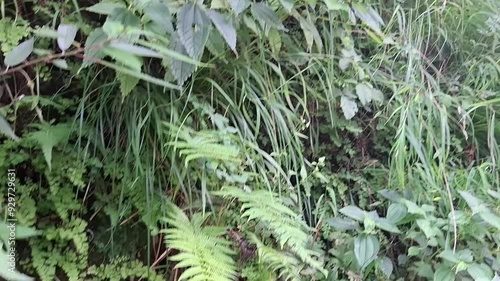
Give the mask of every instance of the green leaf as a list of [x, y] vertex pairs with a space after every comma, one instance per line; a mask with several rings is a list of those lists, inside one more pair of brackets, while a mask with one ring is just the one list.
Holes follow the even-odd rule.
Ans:
[[127, 9], [125, 8], [117, 8], [112, 11], [112, 12], [110, 16], [108, 16], [107, 20], [113, 21], [121, 23], [124, 27], [141, 27], [140, 18], [138, 17], [133, 13]]
[[117, 41], [114, 41], [110, 42], [109, 47], [128, 53], [132, 55], [136, 55], [144, 57], [147, 57], [162, 58], [163, 56], [157, 52], [148, 48], [131, 44], [124, 42]]
[[68, 124], [61, 124], [59, 125], [38, 125], [39, 131], [34, 132], [30, 134], [29, 139], [35, 141], [41, 148], [46, 161], [50, 171], [51, 169], [52, 150], [55, 145], [66, 143], [68, 141], [71, 130]]
[[368, 26], [372, 29], [377, 32], [381, 32], [381, 27], [384, 26], [384, 22], [380, 16], [373, 8], [364, 6], [363, 4], [358, 3], [354, 3], [353, 2], [352, 7], [356, 16]]
[[105, 54], [109, 56], [116, 61], [126, 66], [135, 71], [140, 72], [142, 67], [143, 63], [142, 59], [136, 56], [124, 51], [114, 48], [106, 46], [102, 50]]
[[357, 105], [355, 101], [345, 96], [342, 96], [341, 99], [341, 107], [344, 114], [344, 117], [348, 120], [352, 119], [358, 111], [358, 109]]
[[291, 13], [292, 10], [294, 5], [294, 1], [292, 0], [280, 0], [280, 2], [284, 8], [288, 13]]
[[361, 235], [356, 237], [354, 243], [354, 251], [356, 259], [358, 263], [362, 270], [368, 266], [371, 262], [375, 260], [378, 253], [380, 247], [379, 242], [376, 236], [372, 235]]
[[191, 58], [198, 59], [205, 47], [205, 45], [208, 39], [210, 22], [204, 10], [202, 10], [197, 4], [187, 4], [180, 8], [177, 14], [177, 22], [178, 34], [180, 41]]
[[306, 39], [308, 50], [311, 50], [314, 43], [316, 43], [316, 47], [320, 53], [323, 47], [322, 38], [316, 26], [310, 19], [306, 19], [299, 14], [297, 13], [296, 12], [295, 16], [299, 21], [300, 26], [303, 32]]
[[381, 102], [383, 101], [383, 97], [382, 93], [378, 90], [374, 89], [370, 87], [365, 84], [361, 83], [356, 86], [356, 93], [360, 101], [363, 106], [369, 103], [373, 100], [375, 100]]
[[43, 26], [43, 27], [33, 30], [34, 35], [40, 37], [51, 38], [55, 39], [59, 37], [59, 35], [57, 31], [49, 27]]
[[346, 216], [361, 222], [362, 221], [364, 221], [366, 215], [365, 212], [356, 206], [352, 205], [349, 205], [339, 210], [339, 212], [345, 215]]
[[87, 10], [87, 11], [100, 14], [107, 15], [111, 15], [115, 9], [120, 8], [126, 8], [126, 6], [122, 3], [102, 2], [100, 2], [96, 4], [85, 9]]
[[436, 269], [435, 273], [434, 274], [434, 281], [454, 281], [455, 279], [455, 275], [451, 269], [443, 265], [439, 265]]
[[405, 217], [407, 213], [407, 208], [402, 204], [398, 203], [394, 203], [389, 206], [389, 207], [387, 211], [386, 218], [393, 223], [397, 223], [403, 219]]
[[172, 24], [172, 18], [170, 12], [165, 4], [161, 2], [153, 2], [144, 9], [144, 13], [155, 23], [162, 28], [165, 33], [171, 33], [175, 31]]
[[0, 134], [3, 134], [11, 138], [16, 141], [20, 139], [16, 136], [16, 135], [7, 121], [1, 114], [0, 116]]
[[75, 25], [69, 24], [59, 24], [57, 32], [58, 32], [58, 36], [57, 41], [59, 47], [63, 52], [67, 50], [72, 44], [76, 36], [78, 29]]
[[103, 58], [105, 54], [101, 51], [103, 44], [107, 38], [107, 36], [101, 28], [96, 28], [91, 32], [86, 40], [85, 45], [84, 61], [81, 67], [85, 67], [95, 62], [92, 60], [98, 60]]
[[237, 39], [236, 30], [232, 23], [229, 20], [225, 19], [223, 15], [213, 10], [208, 10], [207, 14], [213, 23], [224, 39], [234, 53], [237, 53], [236, 48], [236, 43]]
[[52, 64], [59, 68], [66, 70], [70, 67], [68, 65], [66, 61], [67, 60], [61, 59], [56, 59], [58, 60], [54, 60], [53, 59]]
[[[39, 235], [41, 232], [33, 228], [20, 225], [16, 224], [14, 228], [15, 228], [15, 239], [18, 240], [26, 239], [35, 236]], [[10, 226], [10, 225], [3, 222], [0, 222], [0, 239], [5, 242], [9, 239], [11, 231]]]
[[325, 221], [327, 223], [333, 227], [340, 230], [354, 230], [358, 228], [359, 226], [357, 222], [353, 220], [349, 219], [337, 218], [331, 218]]
[[250, 1], [248, 0], [228, 0], [229, 3], [234, 12], [238, 15], [248, 8], [250, 5]]
[[5, 55], [4, 62], [7, 66], [15, 66], [19, 64], [29, 57], [29, 56], [32, 52], [34, 47], [34, 39], [32, 38], [30, 39], [25, 41], [21, 43]]
[[394, 233], [401, 233], [397, 226], [395, 225], [390, 221], [386, 219], [382, 218], [378, 218], [374, 219], [375, 222], [375, 226], [383, 230]]
[[349, 11], [350, 9], [349, 5], [338, 1], [339, 0], [323, 0], [323, 1], [326, 5], [329, 11], [330, 10], [340, 10]]
[[263, 30], [268, 30], [269, 27], [273, 27], [279, 30], [287, 30], [282, 23], [279, 18], [272, 9], [268, 5], [263, 2], [259, 2], [257, 3], [253, 3], [251, 10], [252, 14], [259, 22]]
[[378, 267], [380, 271], [384, 273], [384, 275], [388, 278], [390, 277], [393, 271], [394, 267], [392, 262], [388, 257], [384, 256], [380, 258], [379, 257]]
[[[170, 68], [173, 76], [179, 85], [182, 85], [192, 74], [195, 71], [196, 67], [195, 65], [173, 58], [170, 59], [171, 63]], [[176, 36], [172, 36], [172, 45], [173, 43], [175, 48], [174, 50], [178, 53], [184, 55], [188, 55], [187, 52], [179, 38]]]
[[6, 280], [13, 281], [30, 281], [34, 280], [33, 278], [18, 272], [15, 268], [14, 269], [15, 263], [11, 263], [11, 256], [1, 248], [0, 249], [0, 277], [1, 277]]
[[493, 278], [493, 271], [486, 264], [482, 264], [472, 263], [467, 269], [467, 271], [472, 278], [476, 281], [491, 281]]
[[137, 77], [131, 76], [118, 71], [116, 73], [116, 77], [117, 79], [120, 83], [120, 90], [123, 96], [127, 96], [137, 85], [140, 79]]
[[496, 228], [500, 230], [500, 217], [499, 217], [494, 214], [489, 210], [484, 210], [478, 213], [481, 218], [487, 223]]

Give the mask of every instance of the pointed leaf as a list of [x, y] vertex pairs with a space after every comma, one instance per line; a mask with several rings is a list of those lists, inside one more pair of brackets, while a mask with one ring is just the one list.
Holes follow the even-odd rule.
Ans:
[[78, 29], [75, 25], [71, 24], [60, 24], [57, 31], [59, 36], [57, 39], [57, 42], [59, 47], [63, 52], [69, 48], [72, 44], [76, 36]]
[[236, 53], [236, 43], [237, 39], [236, 34], [236, 30], [230, 21], [225, 19], [222, 14], [219, 13], [213, 10], [208, 10], [207, 14], [210, 18], [215, 26], [222, 36], [231, 49]]
[[101, 51], [102, 45], [107, 38], [107, 36], [101, 28], [96, 28], [91, 32], [86, 40], [85, 45], [85, 52], [84, 61], [81, 67], [85, 67], [91, 64], [96, 60], [104, 58], [104, 53]]
[[489, 210], [485, 210], [480, 212], [479, 211], [479, 216], [487, 223], [496, 228], [499, 230], [500, 230], [500, 218]]
[[339, 210], [339, 212], [343, 214], [348, 217], [349, 217], [358, 221], [363, 221], [365, 218], [365, 212], [356, 206], [350, 205]]
[[280, 0], [280, 1], [282, 5], [289, 14], [291, 12], [294, 5], [294, 1], [292, 0]]
[[59, 35], [57, 31], [49, 27], [45, 26], [42, 27], [37, 29], [36, 29], [33, 31], [36, 36], [41, 37], [52, 38], [54, 39], [59, 37]]
[[455, 275], [451, 269], [443, 265], [441, 265], [437, 267], [435, 272], [434, 275], [434, 281], [454, 281], [455, 279]]
[[381, 229], [389, 232], [396, 233], [401, 233], [397, 226], [395, 225], [390, 221], [386, 219], [382, 218], [376, 218], [378, 219], [374, 219], [375, 223], [376, 226]]
[[[171, 58], [171, 65], [170, 69], [173, 76], [179, 85], [182, 85], [192, 74], [195, 71], [196, 67], [195, 65], [173, 58]], [[172, 44], [174, 44], [175, 51], [183, 55], [188, 55], [186, 50], [184, 46], [178, 37], [174, 36], [172, 39]]]
[[353, 220], [349, 219], [337, 218], [331, 218], [325, 221], [333, 227], [340, 230], [354, 230], [358, 228], [359, 226], [357, 222]]
[[493, 278], [493, 271], [486, 264], [482, 264], [472, 263], [467, 269], [467, 271], [472, 278], [476, 281], [491, 281]]
[[372, 29], [377, 32], [381, 32], [381, 28], [384, 24], [383, 21], [376, 11], [373, 8], [364, 6], [363, 4], [357, 3], [353, 3], [352, 7], [356, 16], [367, 25]]
[[238, 15], [241, 13], [250, 6], [250, 1], [248, 0], [228, 0], [229, 3], [234, 12]]
[[358, 111], [358, 108], [356, 102], [349, 98], [345, 96], [342, 96], [341, 99], [341, 107], [344, 114], [344, 117], [348, 120], [352, 119]]
[[466, 191], [458, 191], [459, 193], [462, 197], [467, 202], [468, 206], [472, 209], [473, 213], [476, 213], [480, 211], [482, 203], [481, 201], [470, 193]]
[[100, 2], [96, 4], [85, 9], [87, 10], [87, 11], [100, 14], [107, 15], [111, 15], [116, 8], [126, 8], [126, 6], [122, 3], [102, 2]]
[[177, 20], [178, 34], [179, 38], [190, 57], [196, 59], [199, 57], [204, 49], [209, 33], [209, 20], [204, 11], [195, 4], [187, 4], [180, 8], [177, 14]]
[[32, 53], [34, 45], [34, 39], [32, 38], [30, 39], [25, 41], [21, 43], [5, 55], [4, 62], [7, 66], [15, 66], [19, 64], [25, 60]]
[[120, 90], [122, 94], [122, 96], [127, 96], [137, 85], [140, 79], [136, 77], [117, 71], [116, 73], [116, 77], [119, 82], [120, 80]]
[[135, 71], [140, 72], [142, 67], [143, 63], [142, 59], [136, 56], [124, 51], [114, 48], [106, 46], [103, 50], [104, 53], [112, 58], [116, 61], [126, 66]]
[[147, 57], [162, 58], [163, 56], [157, 52], [153, 50], [144, 47], [131, 44], [125, 42], [115, 41], [111, 41], [109, 45], [110, 47], [129, 53], [133, 55], [139, 55], [137, 56]]
[[67, 63], [66, 60], [62, 59], [57, 59], [59, 60], [53, 60], [52, 63], [53, 64], [57, 67], [62, 69], [67, 70], [69, 68]]
[[52, 148], [58, 144], [67, 142], [71, 131], [69, 126], [66, 124], [62, 124], [60, 125], [43, 125], [39, 126], [40, 130], [30, 134], [29, 138], [37, 143], [41, 148], [46, 161], [50, 171], [51, 170]]
[[342, 1], [336, 0], [323, 0], [326, 5], [328, 10], [341, 10], [348, 11], [350, 10], [349, 5], [341, 2]]
[[361, 235], [356, 237], [354, 243], [354, 251], [356, 259], [359, 265], [362, 269], [366, 268], [370, 263], [376, 259], [380, 247], [379, 242], [376, 236], [370, 235]]
[[3, 134], [17, 141], [19, 138], [17, 137], [9, 124], [1, 114], [0, 116], [0, 134]]
[[384, 256], [383, 257], [379, 259], [378, 267], [385, 275], [388, 279], [390, 277], [393, 271], [394, 267], [392, 262], [388, 257]]
[[251, 8], [252, 14], [259, 22], [263, 30], [267, 30], [269, 27], [273, 27], [279, 30], [286, 30], [286, 29], [274, 11], [268, 5], [263, 2], [259, 2], [257, 3], [253, 3]]
[[394, 203], [389, 206], [389, 207], [387, 211], [386, 218], [387, 219], [393, 223], [396, 223], [400, 221], [405, 217], [407, 213], [407, 208], [402, 204], [398, 203]]
[[147, 6], [144, 10], [145, 15], [146, 15], [155, 23], [162, 28], [165, 33], [171, 33], [174, 31], [172, 23], [172, 18], [170, 12], [165, 4], [161, 2], [153, 2], [153, 3]]

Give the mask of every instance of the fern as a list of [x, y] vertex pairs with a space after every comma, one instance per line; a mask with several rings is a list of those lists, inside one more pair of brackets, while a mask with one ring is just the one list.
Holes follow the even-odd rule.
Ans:
[[171, 227], [161, 231], [166, 234], [165, 239], [167, 246], [176, 249], [181, 252], [170, 259], [178, 262], [175, 268], [187, 268], [181, 275], [179, 280], [198, 280], [219, 281], [234, 280], [236, 277], [236, 267], [234, 259], [230, 257], [236, 253], [230, 247], [230, 242], [216, 236], [225, 230], [214, 227], [201, 227], [205, 219], [197, 214], [193, 215], [191, 222], [184, 212], [176, 206], [172, 204], [166, 221]]
[[[307, 243], [308, 241], [308, 234], [303, 230], [307, 228], [303, 221], [275, 195], [267, 191], [259, 190], [251, 192], [245, 192], [236, 188], [230, 188], [217, 192], [213, 193], [225, 197], [233, 197], [238, 199], [242, 204], [243, 214], [240, 216], [246, 217], [250, 220], [256, 220], [265, 223], [275, 235], [281, 247], [288, 246], [291, 251], [312, 267], [321, 271], [326, 277], [327, 273], [320, 262], [312, 257], [318, 254], [308, 249]], [[272, 263], [276, 266], [278, 264]]]

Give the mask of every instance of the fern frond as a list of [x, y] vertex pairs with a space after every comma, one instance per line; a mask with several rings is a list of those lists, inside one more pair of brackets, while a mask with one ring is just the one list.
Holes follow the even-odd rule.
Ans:
[[235, 280], [236, 276], [236, 265], [232, 256], [236, 253], [230, 248], [231, 242], [216, 236], [222, 231], [213, 227], [204, 228], [201, 224], [205, 221], [199, 215], [195, 215], [191, 221], [184, 212], [175, 205], [171, 204], [170, 211], [166, 221], [171, 227], [161, 231], [166, 234], [165, 239], [167, 246], [178, 250], [180, 253], [170, 259], [178, 262], [175, 268], [186, 268], [178, 280], [223, 281]]
[[299, 215], [295, 214], [291, 209], [284, 205], [277, 195], [263, 190], [258, 190], [250, 192], [245, 192], [237, 188], [227, 188], [218, 192], [214, 192], [215, 195], [237, 198], [242, 204], [242, 208], [243, 212], [242, 217], [246, 217], [250, 220], [256, 220], [264, 223], [268, 225], [270, 230], [274, 233], [281, 247], [288, 246], [293, 253], [300, 257], [302, 261], [308, 264], [312, 267], [322, 272], [326, 276], [327, 272], [319, 261], [313, 257], [318, 255], [315, 251], [309, 250], [307, 244], [309, 235], [304, 231], [307, 227]]

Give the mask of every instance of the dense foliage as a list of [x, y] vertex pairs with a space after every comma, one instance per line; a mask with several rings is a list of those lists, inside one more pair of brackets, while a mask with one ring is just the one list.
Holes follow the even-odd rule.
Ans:
[[[239, 0], [62, 0], [0, 1], [0, 174], [3, 221], [0, 226], [0, 277], [9, 280], [305, 280], [463, 280], [500, 281], [500, 2], [496, 0], [378, 0], [269, 0], [261, 1]], [[8, 225], [15, 221], [15, 244]], [[9, 262], [15, 252], [15, 271]]]

